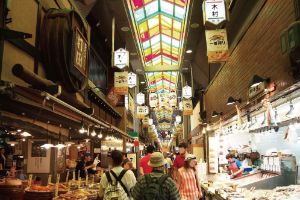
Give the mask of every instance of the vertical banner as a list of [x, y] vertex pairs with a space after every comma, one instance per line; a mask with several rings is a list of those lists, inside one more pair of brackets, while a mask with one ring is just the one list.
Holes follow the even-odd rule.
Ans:
[[219, 29], [215, 30], [206, 30], [205, 32], [206, 36], [207, 50], [208, 62], [211, 63], [219, 62], [223, 62], [227, 61], [229, 56], [228, 47], [227, 34], [226, 29]]
[[155, 93], [150, 93], [149, 96], [149, 106], [153, 108], [157, 106], [158, 102], [158, 95]]
[[169, 105], [172, 107], [176, 107], [177, 103], [177, 97], [176, 92], [171, 92], [169, 95]]
[[126, 71], [124, 72], [115, 72], [114, 77], [114, 81], [115, 93], [121, 95], [127, 95], [128, 93], [128, 72]]
[[183, 115], [188, 116], [186, 115], [191, 115], [193, 114], [193, 110], [192, 101], [191, 99], [184, 99], [183, 102]]

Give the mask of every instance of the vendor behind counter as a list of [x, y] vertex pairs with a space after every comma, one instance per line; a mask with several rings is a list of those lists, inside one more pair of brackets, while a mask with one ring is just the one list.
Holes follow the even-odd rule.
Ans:
[[226, 154], [226, 158], [228, 162], [228, 168], [227, 166], [228, 173], [231, 177], [232, 179], [234, 178], [238, 178], [243, 176], [244, 167], [243, 169], [242, 164], [238, 159], [235, 158], [233, 154], [228, 154], [227, 156]]

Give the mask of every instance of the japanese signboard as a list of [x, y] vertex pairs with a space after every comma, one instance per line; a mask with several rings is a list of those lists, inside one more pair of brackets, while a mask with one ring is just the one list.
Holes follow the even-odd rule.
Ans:
[[205, 0], [203, 4], [203, 8], [204, 24], [205, 24], [208, 22], [216, 26], [225, 21], [226, 21], [227, 14], [226, 11], [225, 0]]
[[206, 36], [207, 50], [208, 62], [211, 63], [218, 62], [222, 62], [227, 61], [229, 55], [228, 51], [228, 47], [227, 34], [226, 29], [219, 29], [217, 30], [206, 30], [205, 32]]
[[73, 61], [74, 65], [82, 74], [82, 75], [87, 76], [88, 60], [88, 44], [86, 40], [83, 36], [81, 32], [77, 29], [76, 28], [74, 42], [75, 43], [74, 48], [74, 57]]
[[143, 127], [144, 128], [148, 128], [149, 126], [149, 117], [145, 117], [145, 119], [144, 117], [142, 121]]
[[172, 107], [176, 107], [177, 103], [177, 97], [176, 92], [171, 92], [169, 95], [169, 105]]
[[179, 110], [181, 110], [182, 112], [183, 108], [183, 102], [181, 102], [183, 101], [179, 102]]
[[114, 77], [114, 81], [115, 93], [120, 95], [124, 95], [128, 94], [128, 72], [124, 71], [126, 72], [115, 72]]
[[254, 87], [250, 87], [248, 92], [248, 96], [250, 100], [251, 99], [264, 92], [266, 88], [266, 87], [265, 83], [260, 83], [260, 84]]
[[149, 96], [149, 103], [150, 107], [154, 108], [155, 107], [157, 106], [158, 102], [158, 97], [156, 93], [150, 93]]
[[138, 93], [136, 97], [137, 99], [136, 100], [138, 105], [141, 105], [145, 103], [145, 94], [141, 93]]
[[168, 105], [168, 94], [166, 93], [159, 93], [158, 97], [159, 95], [159, 106], [160, 108], [165, 107], [169, 106]]
[[136, 116], [138, 119], [142, 119], [147, 115], [149, 114], [149, 110], [148, 106], [137, 106], [137, 112]]
[[114, 53], [114, 66], [118, 67], [118, 68], [122, 69], [127, 66], [129, 65], [129, 52], [124, 49], [121, 48], [117, 50]]
[[182, 97], [188, 99], [192, 97], [192, 88], [190, 86], [186, 85], [186, 86], [182, 88]]
[[184, 99], [183, 102], [183, 115], [188, 116], [186, 115], [191, 115], [193, 114], [193, 110], [192, 101], [191, 99]]
[[115, 93], [115, 88], [113, 88], [115, 87], [111, 88], [106, 98], [106, 99], [111, 105], [116, 106], [119, 101], [121, 97], [119, 94]]
[[137, 75], [135, 73], [131, 72], [129, 73], [128, 74], [128, 87], [131, 88], [135, 87], [137, 82]]

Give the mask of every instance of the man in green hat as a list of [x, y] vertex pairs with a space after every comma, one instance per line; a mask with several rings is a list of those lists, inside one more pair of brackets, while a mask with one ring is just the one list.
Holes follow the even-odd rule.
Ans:
[[168, 176], [164, 174], [164, 168], [165, 162], [163, 154], [159, 152], [154, 152], [151, 156], [148, 164], [153, 168], [153, 172], [140, 177], [137, 183], [132, 190], [132, 195], [135, 200], [179, 200], [180, 198], [179, 192], [177, 187], [174, 181]]

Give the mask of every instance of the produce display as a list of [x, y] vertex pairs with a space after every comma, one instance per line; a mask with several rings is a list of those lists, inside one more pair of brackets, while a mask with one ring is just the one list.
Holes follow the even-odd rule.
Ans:
[[78, 190], [71, 191], [65, 194], [62, 194], [55, 198], [53, 199], [58, 200], [83, 200], [90, 199], [88, 200], [97, 199], [98, 195], [98, 191], [97, 190], [83, 189], [76, 189]]

